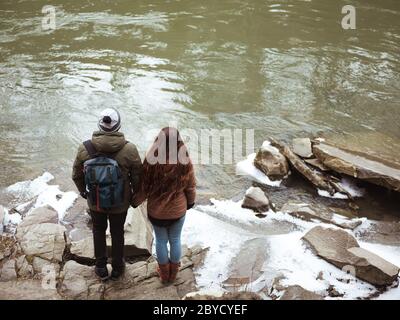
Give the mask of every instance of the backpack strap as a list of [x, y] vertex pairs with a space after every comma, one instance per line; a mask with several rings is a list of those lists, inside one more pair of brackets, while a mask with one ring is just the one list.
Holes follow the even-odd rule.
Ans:
[[83, 144], [89, 154], [89, 155], [91, 158], [95, 158], [97, 155], [97, 151], [94, 146], [91, 140], [86, 140], [88, 141], [84, 141]]

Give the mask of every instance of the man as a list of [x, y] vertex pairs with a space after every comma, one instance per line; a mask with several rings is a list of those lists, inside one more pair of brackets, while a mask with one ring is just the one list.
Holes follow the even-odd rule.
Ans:
[[[74, 162], [72, 178], [83, 198], [87, 199], [89, 208], [93, 223], [94, 248], [96, 261], [95, 272], [97, 276], [103, 280], [108, 279], [106, 243], [106, 235], [107, 223], [109, 220], [112, 242], [112, 268], [111, 279], [118, 279], [124, 271], [125, 265], [123, 256], [124, 248], [124, 224], [132, 196], [137, 192], [142, 171], [142, 163], [135, 145], [126, 141], [123, 133], [119, 132], [121, 121], [119, 112], [111, 107], [103, 111], [98, 122], [99, 131], [94, 132], [91, 139], [80, 145]], [[115, 181], [112, 183], [104, 183], [104, 181]], [[104, 163], [109, 163], [105, 167]]]

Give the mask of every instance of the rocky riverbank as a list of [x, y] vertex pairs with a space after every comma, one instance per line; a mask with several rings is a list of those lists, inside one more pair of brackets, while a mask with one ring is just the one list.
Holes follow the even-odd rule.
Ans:
[[[36, 179], [12, 185], [5, 191], [13, 195], [13, 206], [0, 208], [0, 220], [3, 232], [0, 242], [0, 299], [284, 299], [351, 299], [400, 298], [399, 280], [400, 252], [400, 220], [379, 221], [366, 218], [358, 199], [368, 194], [371, 182], [397, 193], [398, 175], [396, 163], [391, 165], [387, 157], [381, 164], [376, 156], [372, 158], [358, 150], [330, 145], [328, 140], [302, 138], [295, 139], [291, 145], [274, 140], [266, 141], [258, 152], [237, 165], [238, 173], [250, 177], [253, 183], [234, 199], [210, 199], [210, 204], [200, 205], [188, 212], [182, 239], [186, 247], [178, 280], [172, 285], [165, 286], [160, 283], [155, 272], [156, 262], [152, 255], [153, 249], [152, 229], [146, 217], [145, 205], [129, 211], [125, 226], [127, 271], [123, 279], [116, 281], [101, 282], [94, 276], [93, 267], [94, 260], [90, 217], [86, 211], [86, 203], [72, 191], [62, 191], [59, 186], [49, 184], [52, 179], [51, 174], [46, 173]], [[281, 195], [290, 192], [293, 176], [309, 185], [302, 195], [282, 201]], [[310, 192], [316, 198], [308, 203]]]

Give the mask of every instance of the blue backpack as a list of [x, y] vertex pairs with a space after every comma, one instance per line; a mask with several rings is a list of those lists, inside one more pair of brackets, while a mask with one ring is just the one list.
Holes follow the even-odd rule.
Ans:
[[88, 194], [88, 201], [99, 211], [105, 211], [112, 208], [121, 207], [124, 202], [124, 181], [122, 173], [117, 162], [113, 159], [113, 155], [109, 155], [99, 154], [90, 140], [83, 143], [91, 158], [84, 162], [84, 171], [86, 190]]

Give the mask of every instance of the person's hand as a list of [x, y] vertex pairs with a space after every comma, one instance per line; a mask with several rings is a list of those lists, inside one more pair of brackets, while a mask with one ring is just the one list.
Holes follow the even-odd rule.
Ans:
[[187, 210], [189, 210], [194, 207], [194, 203], [190, 204], [187, 205]]
[[87, 199], [87, 192], [86, 191], [84, 192], [80, 192], [80, 196], [85, 199]]

